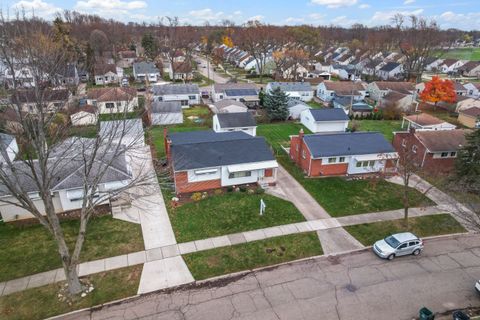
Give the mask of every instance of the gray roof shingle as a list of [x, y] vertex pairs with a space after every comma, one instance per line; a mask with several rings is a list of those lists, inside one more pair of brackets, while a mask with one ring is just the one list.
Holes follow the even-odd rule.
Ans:
[[310, 111], [313, 117], [316, 122], [329, 121], [347, 121], [350, 119], [349, 118], [343, 109], [339, 108], [334, 108], [332, 109], [310, 109]]
[[337, 156], [359, 155], [368, 154], [377, 154], [395, 152], [393, 147], [384, 137], [381, 133], [375, 132], [355, 132], [353, 133], [318, 134], [306, 135], [304, 136], [304, 140], [314, 158]]
[[181, 94], [200, 94], [199, 88], [197, 84], [167, 84], [165, 85], [154, 85], [152, 90], [154, 95], [160, 95]]
[[157, 68], [153, 62], [135, 62], [133, 65], [133, 69], [135, 70], [135, 74], [155, 74], [160, 73], [159, 69]]
[[158, 101], [154, 101], [153, 103], [152, 101], [151, 109], [152, 113], [182, 113], [182, 107], [180, 102], [178, 101], [164, 101], [162, 102]]
[[273, 82], [269, 83], [272, 89], [273, 90], [277, 88], [278, 86], [283, 91], [313, 91], [311, 86], [309, 82]]
[[216, 115], [219, 121], [220, 127], [224, 128], [245, 127], [252, 127], [256, 126], [256, 122], [251, 113], [249, 112], [241, 112], [237, 113], [220, 113]]

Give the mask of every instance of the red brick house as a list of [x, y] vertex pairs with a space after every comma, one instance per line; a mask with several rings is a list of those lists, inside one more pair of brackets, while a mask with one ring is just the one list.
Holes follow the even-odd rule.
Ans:
[[471, 131], [462, 129], [448, 130], [422, 131], [411, 129], [410, 131], [404, 132], [394, 132], [393, 146], [400, 155], [406, 152], [413, 156], [414, 160], [418, 166], [422, 168], [429, 173], [433, 174], [442, 173], [450, 173], [454, 168], [455, 159], [459, 148], [466, 143], [465, 135]]
[[278, 164], [264, 138], [260, 137], [255, 137], [240, 131], [230, 132], [196, 131], [194, 132], [181, 132], [167, 134], [165, 138], [167, 160], [171, 169], [177, 194], [185, 193], [198, 192], [230, 186], [237, 186], [245, 184], [271, 185], [275, 183]]
[[319, 176], [340, 176], [359, 175], [390, 172], [394, 170], [397, 154], [391, 144], [378, 132], [331, 133], [327, 134], [313, 134], [305, 135], [301, 129], [299, 135], [291, 136], [290, 157], [307, 175], [312, 177]]

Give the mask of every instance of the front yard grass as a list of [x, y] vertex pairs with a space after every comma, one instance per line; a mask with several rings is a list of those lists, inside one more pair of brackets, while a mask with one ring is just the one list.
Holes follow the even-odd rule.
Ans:
[[[399, 209], [403, 208], [403, 201], [402, 197], [403, 187], [386, 181], [382, 179], [370, 180], [371, 179], [359, 180], [347, 180], [341, 177], [315, 178], [306, 178], [304, 174], [286, 155], [283, 155], [276, 158], [286, 170], [290, 172], [294, 177], [331, 216], [335, 217]], [[434, 203], [415, 189], [410, 188], [410, 206], [414, 207], [434, 205]]]
[[424, 237], [448, 234], [464, 232], [466, 231], [450, 214], [441, 214], [439, 215], [433, 215], [409, 218], [409, 227], [405, 229], [404, 221], [403, 219], [390, 221], [386, 221], [364, 224], [349, 226], [345, 228], [348, 232], [364, 245], [367, 246], [373, 245], [376, 241], [395, 233], [410, 231], [419, 237]]
[[[222, 195], [215, 195], [199, 201], [184, 204], [176, 208], [168, 208], [170, 218], [178, 243], [185, 242], [263, 228], [279, 225], [305, 221], [304, 217], [292, 203], [270, 195], [264, 194], [249, 194], [245, 192], [228, 192]], [[260, 199], [264, 200], [266, 204], [266, 210], [263, 216], [259, 216]], [[165, 198], [168, 199], [167, 193]]]
[[[358, 125], [357, 131], [376, 131], [382, 133], [386, 139], [390, 142], [393, 140], [393, 132], [398, 131], [402, 131], [401, 124], [402, 124], [402, 120], [353, 120], [350, 124], [350, 128], [354, 123]], [[407, 129], [402, 129], [405, 130]]]
[[187, 265], [193, 276], [197, 280], [201, 280], [221, 275], [275, 264], [323, 254], [322, 248], [317, 235], [314, 231], [308, 233], [288, 235], [226, 247], [218, 248], [205, 251], [188, 254], [183, 256]]
[[[161, 158], [165, 157], [164, 134], [163, 130], [163, 126], [154, 126], [149, 129], [148, 133], [149, 133], [156, 150], [157, 154], [157, 159], [161, 159]], [[168, 129], [169, 132], [183, 132], [194, 131], [209, 130], [209, 127], [201, 126], [186, 127], [180, 126], [169, 126]]]
[[94, 306], [108, 302], [135, 295], [137, 291], [143, 265], [136, 265], [138, 266], [129, 267], [96, 274], [83, 278], [92, 283], [95, 289], [91, 293], [70, 305], [65, 302], [60, 302], [57, 295], [65, 282], [61, 282], [37, 288], [34, 288], [0, 297], [0, 318], [5, 320], [38, 319], [42, 319], [76, 310]]
[[287, 122], [280, 123], [259, 124], [257, 128], [257, 136], [264, 136], [269, 144], [270, 144], [277, 153], [284, 153], [281, 146], [289, 147], [290, 143], [289, 135], [297, 135], [302, 127], [306, 134], [312, 133], [305, 127], [301, 123]]
[[[8, 224], [0, 224], [0, 265], [2, 266], [0, 274], [0, 282], [50, 270], [61, 268], [61, 262], [55, 242], [43, 226], [39, 225], [20, 227]], [[139, 225], [114, 219], [110, 216], [92, 217], [88, 226], [86, 239], [80, 261], [89, 261], [144, 250], [142, 233]], [[79, 220], [62, 221], [62, 226], [66, 236], [67, 244], [73, 248], [79, 225]]]

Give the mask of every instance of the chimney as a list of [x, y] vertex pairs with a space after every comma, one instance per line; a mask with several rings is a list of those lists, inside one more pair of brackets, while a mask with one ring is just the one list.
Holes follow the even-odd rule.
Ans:
[[416, 130], [413, 126], [410, 126], [409, 133], [414, 134], [415, 134]]
[[303, 128], [301, 128], [299, 132], [298, 139], [298, 149], [297, 158], [297, 162], [300, 166], [303, 148], [303, 144], [304, 134]]

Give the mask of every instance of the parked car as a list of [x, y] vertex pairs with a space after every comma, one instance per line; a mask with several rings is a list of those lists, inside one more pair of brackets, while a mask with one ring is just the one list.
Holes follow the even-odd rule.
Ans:
[[383, 239], [376, 242], [373, 246], [373, 251], [380, 257], [386, 259], [392, 260], [396, 257], [411, 254], [416, 255], [420, 254], [424, 247], [423, 245], [423, 241], [413, 234], [409, 232], [400, 233], [391, 235]]
[[475, 288], [478, 293], [480, 293], [480, 280], [477, 280], [475, 284]]
[[470, 317], [466, 314], [463, 312], [459, 310], [460, 311], [456, 311], [452, 313], [453, 320], [470, 320]]

